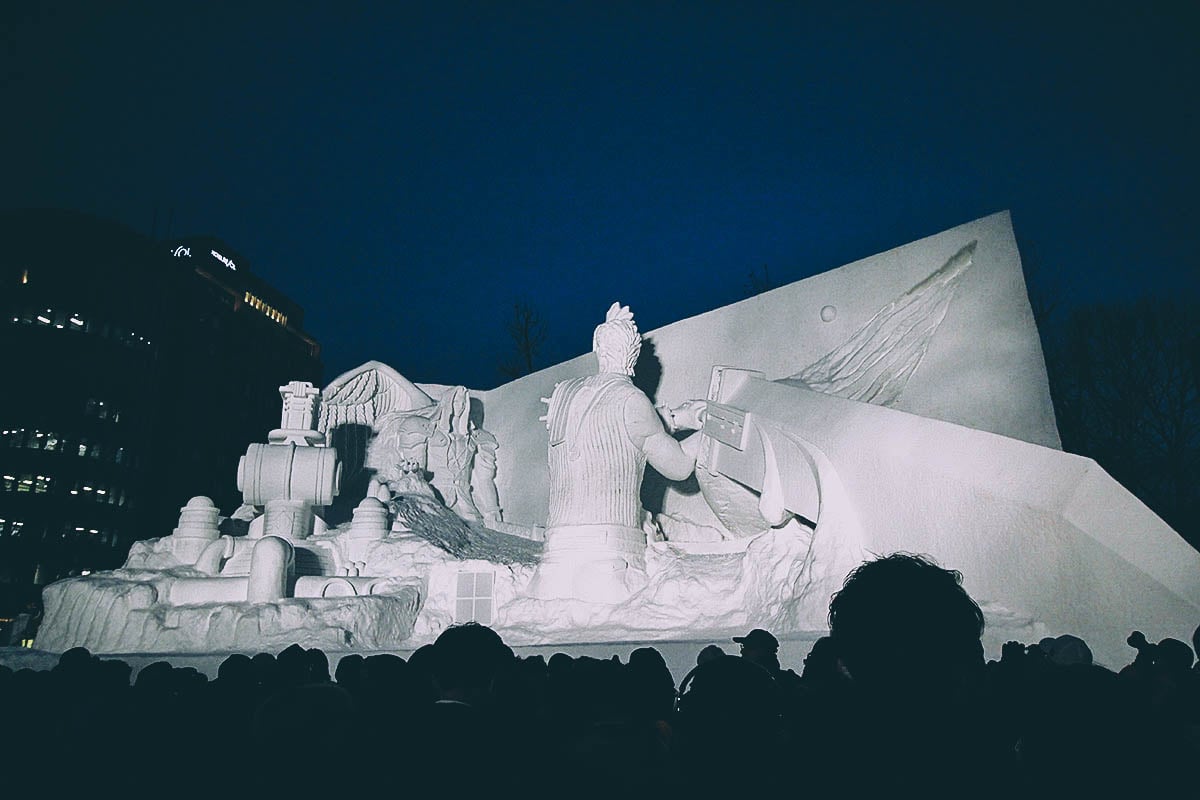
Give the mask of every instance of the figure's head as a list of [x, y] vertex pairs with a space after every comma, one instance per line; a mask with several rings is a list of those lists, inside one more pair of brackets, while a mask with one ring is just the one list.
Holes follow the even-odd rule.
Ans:
[[836, 647], [831, 637], [824, 636], [817, 639], [803, 661], [803, 668], [802, 677], [806, 679], [818, 680], [839, 677], [839, 662]]
[[741, 656], [746, 659], [772, 672], [778, 670], [780, 667], [777, 655], [779, 647], [779, 642], [771, 633], [762, 629], [754, 629], [745, 636], [739, 637], [733, 637], [733, 641], [741, 645]]
[[399, 475], [395, 471], [398, 464], [408, 460], [416, 461], [423, 470], [427, 464], [428, 441], [433, 431], [433, 423], [422, 414], [411, 411], [393, 411], [380, 416], [376, 422], [377, 433], [370, 441], [363, 465], [374, 470], [382, 478], [393, 478]]
[[901, 685], [918, 686], [949, 686], [958, 678], [969, 678], [984, 666], [981, 637], [985, 621], [981, 609], [961, 586], [961, 575], [920, 556], [898, 553], [862, 564], [849, 574], [842, 589], [833, 596], [829, 612], [830, 636], [845, 667], [859, 685], [885, 694]]
[[727, 655], [722, 648], [715, 644], [711, 644], [704, 647], [697, 656], [696, 661], [697, 667], [715, 659], [724, 657]]
[[593, 337], [593, 350], [597, 355], [600, 373], [612, 373], [632, 375], [641, 350], [642, 339], [628, 307], [614, 303], [609, 309], [606, 315], [606, 321], [596, 328]]
[[1165, 671], [1173, 673], [1184, 673], [1191, 669], [1194, 658], [1192, 650], [1183, 641], [1172, 638], [1167, 638], [1159, 641], [1156, 648], [1155, 664]]
[[514, 653], [491, 628], [472, 622], [451, 626], [441, 633], [433, 645], [433, 678], [443, 698], [461, 700], [467, 702], [482, 702], [490, 695], [493, 680], [514, 661]]

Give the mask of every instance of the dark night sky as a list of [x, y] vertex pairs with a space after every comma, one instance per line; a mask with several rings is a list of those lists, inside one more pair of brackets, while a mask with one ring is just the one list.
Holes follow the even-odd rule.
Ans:
[[1116, 300], [1131, 294], [1198, 293], [1198, 25], [1184, 3], [1088, 6], [1090, 16], [1018, 2], [816, 7], [786, 3], [155, 3], [6, 3], [0, 14], [0, 207], [70, 207], [112, 218], [148, 234], [173, 214], [173, 234], [216, 234], [243, 254], [253, 270], [305, 306], [309, 331], [324, 345], [327, 378], [374, 357], [416, 380], [495, 386], [509, 343], [503, 326], [520, 298], [541, 310], [551, 334], [543, 365], [587, 351], [591, 329], [614, 299], [631, 305], [644, 331], [745, 297], [749, 273], [765, 264], [776, 282], [796, 280], [1005, 208], [1011, 209], [1022, 253], [1068, 301]]

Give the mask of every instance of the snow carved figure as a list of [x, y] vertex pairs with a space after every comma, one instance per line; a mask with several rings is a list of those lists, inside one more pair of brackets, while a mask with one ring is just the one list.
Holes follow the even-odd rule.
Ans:
[[[550, 496], [545, 551], [530, 591], [540, 598], [572, 598], [596, 602], [619, 602], [644, 581], [646, 536], [642, 526], [640, 491], [645, 465], [649, 463], [670, 480], [684, 480], [695, 468], [695, 446], [685, 448], [671, 436], [649, 398], [631, 382], [642, 341], [630, 310], [614, 302], [592, 340], [599, 364], [599, 374], [558, 383], [548, 403]], [[674, 428], [699, 428], [705, 404], [692, 401], [667, 414]]]

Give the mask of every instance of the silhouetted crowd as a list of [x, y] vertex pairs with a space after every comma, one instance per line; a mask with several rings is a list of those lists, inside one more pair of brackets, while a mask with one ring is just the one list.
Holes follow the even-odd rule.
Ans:
[[139, 794], [163, 787], [187, 794], [374, 792], [462, 797], [695, 796], [774, 793], [875, 797], [937, 796], [1138, 797], [1161, 791], [1195, 797], [1200, 751], [1200, 670], [1188, 645], [1172, 638], [1151, 644], [1137, 631], [1127, 640], [1137, 656], [1118, 673], [1094, 664], [1086, 644], [1074, 636], [1005, 645], [1000, 659], [986, 664], [980, 640], [984, 615], [962, 587], [960, 576], [918, 557], [899, 554], [862, 564], [830, 602], [830, 635], [815, 642], [799, 675], [780, 666], [776, 637], [760, 629], [735, 639], [740, 655], [707, 646], [678, 687], [658, 650], [636, 649], [626, 662], [567, 656], [518, 658], [493, 630], [475, 623], [452, 627], [406, 660], [394, 655], [344, 655], [332, 676], [325, 653], [293, 645], [277, 655], [231, 655], [211, 681], [194, 669], [153, 662], [132, 679], [129, 664], [73, 649], [50, 671], [0, 669], [5, 787], [28, 781], [37, 789], [124, 787]]

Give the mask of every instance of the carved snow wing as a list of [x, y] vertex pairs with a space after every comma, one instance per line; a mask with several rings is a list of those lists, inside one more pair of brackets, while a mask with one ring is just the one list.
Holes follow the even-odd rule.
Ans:
[[405, 411], [432, 405], [433, 399], [393, 369], [377, 361], [369, 361], [361, 366], [336, 378], [324, 391], [320, 413], [319, 430], [326, 434], [335, 427], [345, 424], [356, 424], [374, 427], [375, 421], [384, 414], [394, 411]]
[[890, 407], [898, 400], [910, 377], [924, 358], [934, 334], [943, 320], [961, 277], [971, 265], [977, 242], [972, 241], [953, 256], [939, 269], [897, 299], [887, 304], [845, 342], [800, 372], [786, 380], [800, 382], [815, 391]]
[[339, 448], [348, 478], [358, 474], [367, 458], [370, 437], [368, 429], [378, 431], [380, 419], [391, 413], [435, 406], [432, 398], [392, 368], [378, 361], [370, 361], [334, 379], [322, 393], [318, 425], [318, 430]]

